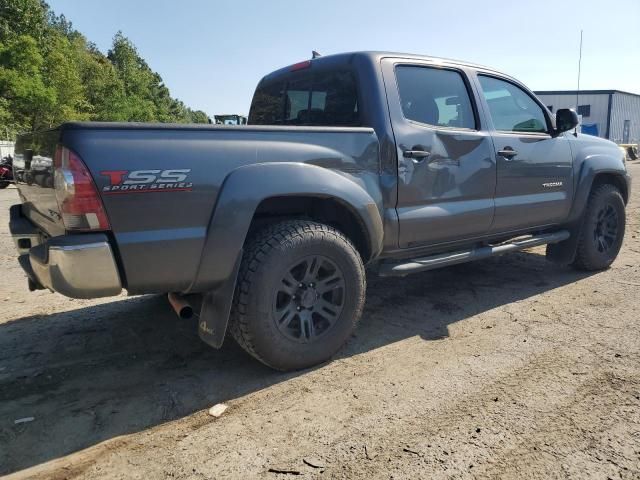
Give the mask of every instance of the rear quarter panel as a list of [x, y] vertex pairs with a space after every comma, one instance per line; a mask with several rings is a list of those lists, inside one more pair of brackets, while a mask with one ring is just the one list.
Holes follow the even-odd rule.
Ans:
[[[230, 173], [244, 165], [275, 162], [299, 162], [312, 164], [331, 169], [349, 178], [368, 191], [382, 211], [382, 198], [379, 185], [378, 142], [373, 130], [364, 128], [278, 128], [256, 127], [162, 128], [105, 128], [69, 129], [64, 132], [63, 143], [77, 153], [87, 164], [101, 194], [112, 228], [128, 291], [132, 293], [160, 293], [170, 291], [185, 291], [191, 284], [196, 274], [207, 235], [217, 235], [207, 231], [221, 187]], [[193, 184], [186, 190], [170, 191], [112, 193], [105, 191], [111, 187], [113, 177], [103, 172], [188, 169], [186, 184]], [[239, 209], [236, 215], [254, 215]]]

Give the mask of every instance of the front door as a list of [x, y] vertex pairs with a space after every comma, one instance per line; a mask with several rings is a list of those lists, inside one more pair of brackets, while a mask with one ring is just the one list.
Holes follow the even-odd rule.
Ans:
[[573, 162], [567, 134], [553, 136], [551, 122], [543, 107], [526, 90], [506, 79], [491, 75], [478, 74], [477, 78], [485, 105], [493, 124], [493, 135], [497, 167], [497, 182], [495, 200], [495, 217], [490, 233], [501, 233], [560, 223], [568, 217], [573, 195]]
[[496, 162], [490, 135], [481, 125], [466, 72], [459, 68], [439, 66], [429, 62], [408, 62], [397, 59], [385, 59], [382, 66], [398, 158], [398, 187], [397, 210], [399, 221], [399, 247], [406, 248], [426, 244], [430, 245], [480, 236], [489, 230], [494, 215], [494, 194], [496, 182]]

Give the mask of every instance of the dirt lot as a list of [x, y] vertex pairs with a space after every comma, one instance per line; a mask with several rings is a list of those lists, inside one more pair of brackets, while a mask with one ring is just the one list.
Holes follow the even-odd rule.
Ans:
[[[6, 208], [17, 199], [15, 188], [0, 192], [0, 307], [0, 473], [19, 478], [270, 478], [358, 478], [640, 478], [640, 188], [636, 188], [628, 212], [627, 235], [622, 253], [610, 271], [589, 275], [545, 263], [541, 249], [399, 279], [369, 278], [368, 298], [361, 327], [337, 360], [318, 368], [292, 374], [275, 373], [250, 358], [230, 341], [218, 352], [198, 341], [195, 323], [178, 321], [163, 297], [152, 296], [85, 301], [71, 300], [45, 292], [28, 293], [6, 226]], [[223, 401], [231, 407], [217, 420], [207, 414], [208, 407]], [[628, 167], [639, 178], [640, 164]], [[24, 417], [34, 417], [34, 421], [13, 424]]]

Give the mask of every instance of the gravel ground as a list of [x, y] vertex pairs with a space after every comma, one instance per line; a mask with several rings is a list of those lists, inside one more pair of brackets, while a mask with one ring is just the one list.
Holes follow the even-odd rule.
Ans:
[[[13, 478], [179, 478], [317, 478], [599, 478], [640, 478], [640, 189], [636, 188], [628, 209], [627, 237], [619, 258], [608, 271], [588, 275], [544, 262], [543, 248], [398, 279], [369, 278], [368, 297], [362, 323], [350, 343], [332, 363], [294, 374], [274, 373], [246, 355], [230, 340], [217, 352], [198, 341], [195, 322], [179, 322], [162, 296], [119, 297], [97, 301], [70, 300], [44, 291], [29, 293], [17, 263], [3, 212], [0, 224], [0, 449], [0, 473]], [[0, 212], [17, 200], [16, 190], [0, 190]], [[222, 401], [230, 407], [219, 419], [207, 415], [207, 409]], [[631, 174], [640, 175], [640, 163], [629, 165]], [[27, 416], [34, 420], [14, 424]]]

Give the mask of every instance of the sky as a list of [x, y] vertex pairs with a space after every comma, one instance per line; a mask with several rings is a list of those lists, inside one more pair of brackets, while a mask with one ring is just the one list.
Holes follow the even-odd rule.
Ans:
[[580, 30], [584, 31], [580, 89], [617, 89], [640, 93], [640, 0], [534, 0], [528, 1], [508, 0], [321, 0], [47, 0], [57, 14], [63, 13], [79, 31], [106, 53], [116, 32], [120, 30], [131, 40], [152, 69], [160, 74], [173, 95], [194, 109], [202, 109], [210, 115], [225, 113], [247, 114], [254, 89], [261, 77], [273, 70], [311, 57], [312, 49], [324, 55], [359, 50], [379, 50], [422, 54], [458, 59], [486, 65], [514, 76], [534, 90], [575, 89], [577, 84]]

